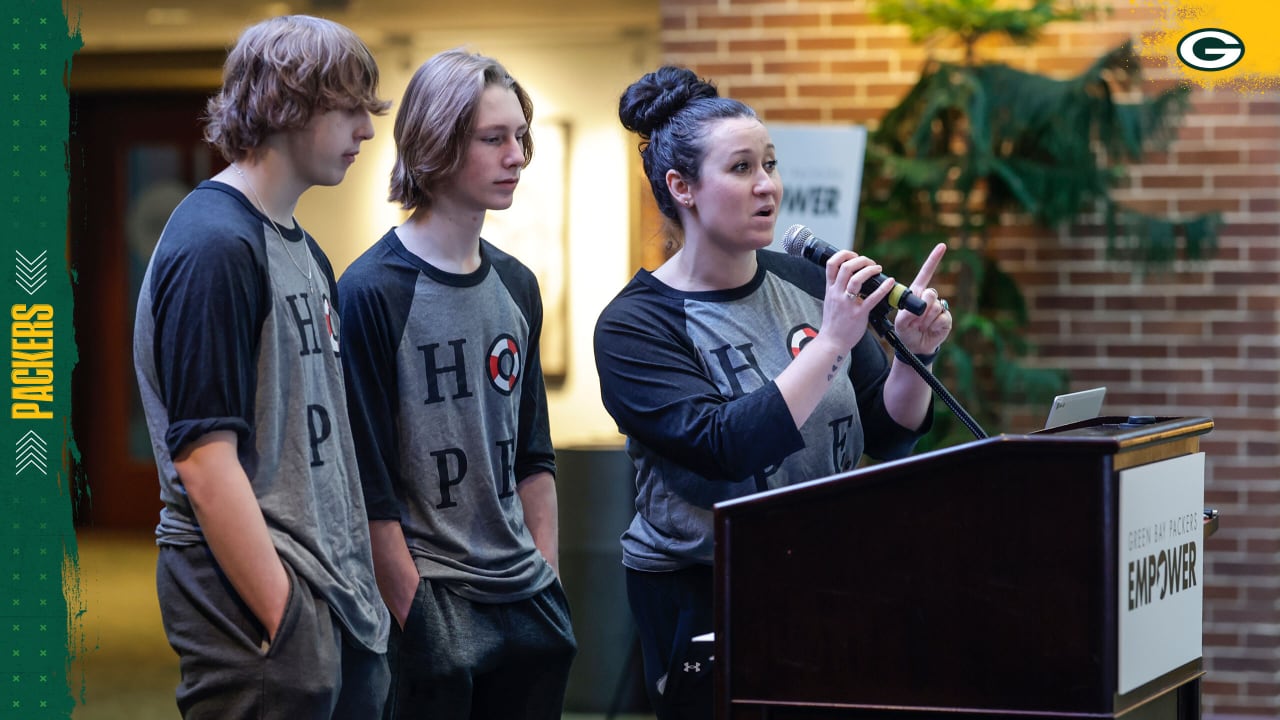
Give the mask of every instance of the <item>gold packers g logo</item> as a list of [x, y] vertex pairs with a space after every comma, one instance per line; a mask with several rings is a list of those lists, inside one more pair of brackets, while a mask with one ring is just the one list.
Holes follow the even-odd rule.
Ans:
[[1220, 71], [1231, 67], [1240, 61], [1244, 54], [1244, 44], [1238, 36], [1226, 30], [1215, 28], [1204, 28], [1187, 33], [1177, 44], [1176, 53], [1181, 62], [1194, 69], [1204, 71]]

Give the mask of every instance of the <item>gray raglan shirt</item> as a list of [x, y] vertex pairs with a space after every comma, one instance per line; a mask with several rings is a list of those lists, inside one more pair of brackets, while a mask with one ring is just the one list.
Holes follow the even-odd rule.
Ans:
[[839, 369], [846, 382], [833, 382], [808, 420], [798, 428], [774, 380], [821, 328], [825, 282], [822, 269], [801, 258], [760, 250], [756, 276], [744, 286], [721, 291], [685, 292], [669, 287], [642, 269], [602, 312], [595, 329], [595, 352], [603, 403], [627, 438], [627, 448], [636, 468], [636, 516], [622, 537], [623, 565], [640, 571], [671, 571], [698, 564], [710, 565], [714, 554], [713, 504], [854, 469], [865, 450], [877, 458], [892, 459], [908, 455], [930, 422], [918, 429], [901, 428], [887, 413], [882, 390], [891, 366], [883, 350], [870, 333], [860, 340]]
[[370, 520], [399, 519], [419, 573], [476, 602], [512, 602], [533, 596], [555, 581], [555, 573], [534, 545], [516, 485], [536, 472], [555, 472], [539, 352], [542, 309], [536, 278], [525, 265], [481, 239], [481, 268], [464, 276], [443, 271], [407, 251], [393, 229], [349, 266], [339, 283], [344, 329], [342, 349], [357, 450]]
[[[330, 606], [358, 643], [375, 652], [385, 651], [390, 619], [375, 583], [368, 527], [347, 414], [339, 351], [339, 318], [331, 300], [337, 296], [332, 269], [322, 250], [299, 228], [286, 229], [283, 240], [243, 195], [224, 183], [204, 181], [175, 209], [155, 249], [142, 283], [134, 332], [135, 365], [157, 465], [163, 504], [156, 533], [159, 545], [188, 546], [205, 542], [173, 459], [188, 445], [210, 431], [229, 430], [237, 435], [239, 461], [248, 476], [278, 553]], [[309, 263], [312, 279], [304, 277]]]

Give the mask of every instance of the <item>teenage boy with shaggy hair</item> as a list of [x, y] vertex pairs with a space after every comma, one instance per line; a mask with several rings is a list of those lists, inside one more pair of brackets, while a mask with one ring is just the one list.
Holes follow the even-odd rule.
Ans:
[[174, 211], [161, 235], [143, 282], [134, 335], [135, 364], [159, 473], [163, 507], [158, 528], [157, 588], [165, 631], [181, 662], [177, 701], [184, 718], [377, 718], [384, 706], [389, 675], [384, 655], [390, 618], [378, 594], [341, 372], [335, 278], [326, 254], [292, 217], [301, 194], [313, 185], [338, 185], [373, 130], [370, 114], [383, 114], [390, 104], [377, 98], [378, 70], [367, 47], [347, 28], [320, 18], [288, 15], [248, 27], [227, 57], [221, 91], [208, 102], [206, 137], [231, 165], [192, 191]]
[[368, 506], [378, 583], [394, 618], [388, 654], [393, 680], [385, 718], [447, 720], [559, 720], [575, 644], [567, 601], [557, 575], [558, 522], [554, 461], [539, 350], [543, 310], [536, 279], [528, 267], [481, 236], [486, 213], [509, 207], [534, 145], [529, 132], [533, 109], [528, 94], [496, 60], [460, 49], [432, 56], [413, 76], [398, 110], [394, 130], [397, 151], [389, 198], [413, 213], [350, 265], [339, 284], [346, 330], [342, 347], [359, 462]]

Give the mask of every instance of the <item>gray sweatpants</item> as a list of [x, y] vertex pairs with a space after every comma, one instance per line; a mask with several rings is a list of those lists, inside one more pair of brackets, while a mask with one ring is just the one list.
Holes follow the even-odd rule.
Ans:
[[180, 660], [181, 680], [176, 693], [178, 708], [187, 720], [240, 718], [301, 720], [360, 719], [379, 718], [384, 705], [390, 678], [385, 657], [354, 642], [323, 600], [313, 594], [309, 585], [285, 562], [291, 588], [284, 615], [273, 642], [264, 649], [265, 631], [217, 565], [207, 545], [176, 548], [162, 545], [157, 566], [157, 590], [165, 632]]
[[577, 649], [566, 599], [559, 580], [532, 598], [513, 602], [492, 604], [470, 601], [451, 592], [441, 584], [422, 579], [402, 632], [393, 620], [388, 653], [393, 680], [384, 718], [399, 720], [560, 720], [570, 665]]

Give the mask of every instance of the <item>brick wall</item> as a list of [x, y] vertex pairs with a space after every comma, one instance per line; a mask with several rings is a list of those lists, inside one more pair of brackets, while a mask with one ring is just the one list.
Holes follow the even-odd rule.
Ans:
[[[1109, 389], [1106, 411], [1212, 417], [1216, 428], [1201, 444], [1208, 457], [1206, 504], [1222, 511], [1222, 529], [1209, 541], [1206, 573], [1204, 713], [1216, 717], [1280, 717], [1280, 272], [1280, 94], [1195, 89], [1192, 108], [1170, 149], [1134, 168], [1124, 198], [1143, 211], [1182, 215], [1217, 209], [1225, 215], [1215, 259], [1147, 272], [1106, 258], [1106, 238], [1086, 220], [1056, 232], [1016, 225], [994, 233], [993, 251], [1020, 278], [1031, 305], [1038, 364], [1071, 370], [1073, 389], [1105, 384]], [[917, 77], [930, 51], [911, 43], [904, 28], [876, 24], [866, 0], [661, 0], [663, 58], [716, 80], [722, 92], [750, 103], [766, 120], [869, 124], [893, 106]], [[1077, 74], [1104, 51], [1159, 26], [1158, 8], [1117, 0], [1106, 19], [1053, 25], [1034, 49], [986, 42], [979, 57], [1059, 77]], [[1172, 70], [1157, 63], [1145, 71], [1152, 88], [1165, 86], [1176, 78]], [[932, 48], [937, 57], [960, 59], [955, 49]]]

